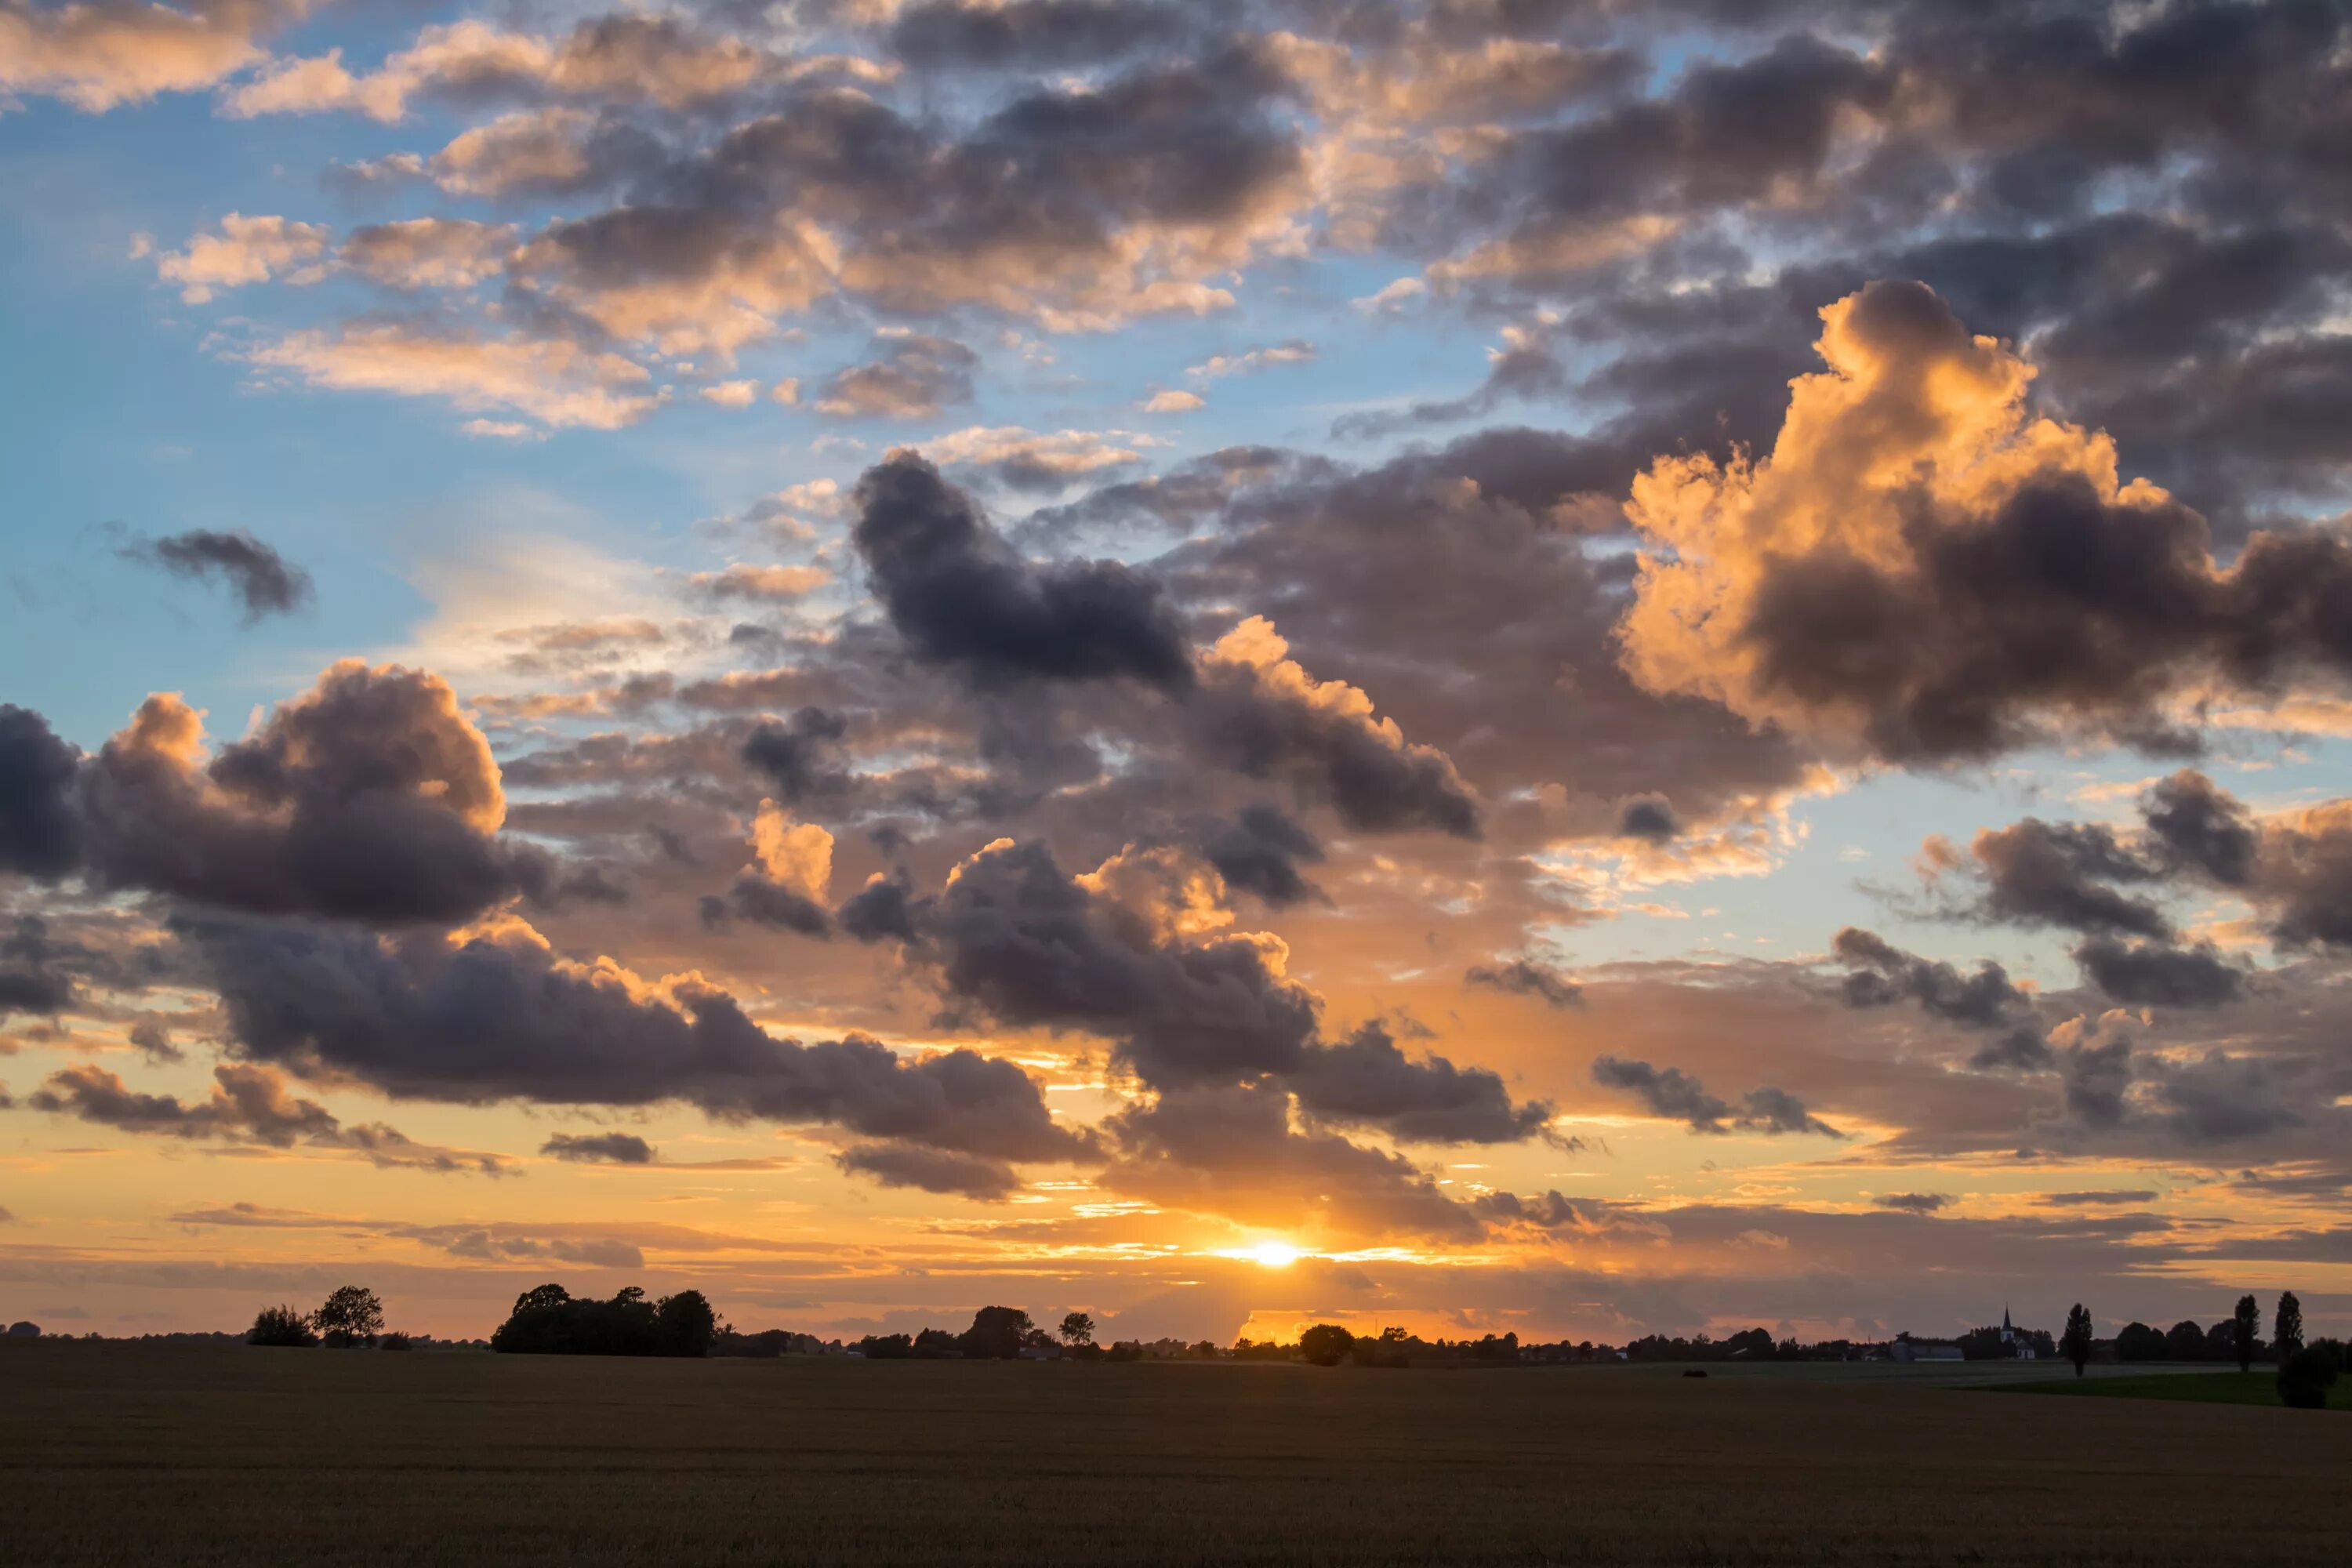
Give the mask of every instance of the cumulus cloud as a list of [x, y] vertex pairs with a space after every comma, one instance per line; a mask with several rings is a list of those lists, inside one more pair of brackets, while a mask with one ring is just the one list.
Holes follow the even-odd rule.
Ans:
[[855, 500], [859, 514], [851, 535], [890, 621], [919, 659], [956, 667], [982, 683], [1020, 679], [1092, 679], [1125, 676], [1164, 689], [1181, 689], [1192, 681], [1192, 658], [1175, 614], [1155, 584], [1119, 563], [1105, 561], [1035, 565], [1021, 558], [967, 494], [944, 481], [935, 467], [912, 451], [899, 451], [861, 477]]
[[459, 218], [425, 217], [364, 226], [351, 232], [337, 252], [343, 264], [374, 282], [400, 289], [472, 288], [499, 275], [514, 247], [518, 232], [515, 226]]
[[218, 234], [195, 234], [184, 250], [164, 253], [157, 258], [158, 277], [181, 285], [182, 300], [194, 305], [210, 301], [217, 289], [259, 283], [277, 276], [297, 284], [316, 282], [326, 275], [326, 256], [331, 239], [324, 226], [297, 222], [277, 216], [248, 216], [232, 212], [222, 219]]
[[1622, 632], [1628, 668], [1647, 689], [1709, 697], [1757, 724], [1776, 723], [1849, 750], [1907, 763], [1984, 756], [2055, 733], [2141, 741], [2169, 734], [2168, 705], [2214, 682], [2255, 689], [2343, 675], [2347, 660], [2322, 605], [2352, 569], [2352, 554], [2334, 533], [2257, 534], [2228, 570], [2215, 565], [2205, 520], [2146, 480], [2121, 481], [2112, 439], [2026, 410], [2033, 366], [1992, 339], [1969, 334], [1941, 299], [1919, 284], [1877, 283], [1824, 308], [1819, 349], [1830, 368], [1793, 383], [1787, 417], [1769, 455], [1662, 459], [1636, 482], [1627, 514], [1648, 544]]
[[272, 4], [263, 0], [200, 0], [183, 8], [123, 0], [92, 0], [48, 7], [11, 0], [0, 7], [0, 91], [51, 94], [89, 112], [142, 101], [163, 93], [197, 90], [215, 84], [263, 58], [262, 38], [308, 7], [300, 4]]
[[248, 625], [272, 614], [290, 613], [313, 595], [313, 584], [307, 572], [287, 561], [276, 549], [243, 531], [191, 530], [176, 534], [135, 542], [122, 548], [126, 557], [152, 564], [183, 578], [218, 580], [238, 598]]
[[1005, 1161], [1068, 1161], [1087, 1154], [1088, 1141], [1054, 1122], [1034, 1081], [1016, 1066], [961, 1048], [906, 1059], [873, 1039], [855, 1036], [809, 1044], [772, 1036], [751, 1022], [733, 997], [690, 973], [652, 982], [604, 957], [586, 963], [562, 957], [539, 933], [512, 920], [442, 940], [394, 944], [350, 930], [236, 921], [190, 922], [185, 934], [226, 1013], [229, 1037], [247, 1058], [356, 1079], [397, 1097], [476, 1103], [509, 1100], [567, 1105], [643, 1106], [676, 1100], [724, 1118], [839, 1126], [869, 1138], [908, 1142]]

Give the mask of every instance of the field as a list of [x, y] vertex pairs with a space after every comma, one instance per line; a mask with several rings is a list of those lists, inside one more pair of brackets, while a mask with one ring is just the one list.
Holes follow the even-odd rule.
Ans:
[[642, 1362], [68, 1344], [0, 1345], [0, 1537], [9, 1563], [2341, 1563], [2352, 1424], [2329, 1414], [2121, 1400], [1997, 1398], [1885, 1376], [1682, 1376], [1651, 1367], [1391, 1372], [1224, 1363], [1111, 1365], [812, 1362]]
[[[2265, 1368], [2242, 1373], [2234, 1371], [2210, 1372], [2200, 1375], [2130, 1374], [2076, 1380], [2070, 1376], [2055, 1380], [2004, 1384], [2003, 1392], [2095, 1396], [2279, 1407], [2274, 1368]], [[2328, 1408], [2333, 1411], [2352, 1411], [2352, 1379], [2339, 1379], [2329, 1394]]]

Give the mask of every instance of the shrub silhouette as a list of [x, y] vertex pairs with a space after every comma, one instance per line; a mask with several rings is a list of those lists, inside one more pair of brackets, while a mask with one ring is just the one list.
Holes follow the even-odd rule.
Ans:
[[2290, 1408], [2325, 1409], [2329, 1393], [2339, 1374], [2335, 1355], [2315, 1345], [2299, 1349], [2282, 1362], [2276, 1375], [2276, 1384], [2282, 1402]]
[[281, 1305], [263, 1309], [257, 1315], [247, 1336], [249, 1345], [274, 1347], [309, 1347], [318, 1343], [318, 1336], [311, 1329], [308, 1316], [289, 1306]]
[[332, 1292], [312, 1316], [312, 1324], [331, 1348], [346, 1348], [373, 1343], [383, 1329], [384, 1318], [382, 1303], [373, 1291], [359, 1286], [344, 1286]]

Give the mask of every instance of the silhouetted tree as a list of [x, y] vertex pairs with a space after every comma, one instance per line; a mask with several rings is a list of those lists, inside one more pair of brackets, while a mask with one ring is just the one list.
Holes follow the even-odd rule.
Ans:
[[689, 1290], [649, 1303], [642, 1288], [627, 1287], [607, 1301], [572, 1298], [559, 1286], [542, 1286], [519, 1298], [512, 1314], [491, 1336], [491, 1349], [504, 1352], [644, 1356], [656, 1355], [700, 1356], [709, 1354], [717, 1333], [716, 1314], [699, 1291]]
[[908, 1335], [900, 1333], [882, 1336], [868, 1335], [859, 1341], [856, 1348], [866, 1360], [893, 1359], [909, 1359], [913, 1354], [913, 1340]]
[[318, 1337], [311, 1328], [309, 1318], [289, 1306], [281, 1305], [263, 1309], [257, 1315], [247, 1336], [248, 1343], [258, 1346], [285, 1347], [306, 1347], [317, 1344]]
[[2165, 1336], [2166, 1352], [2168, 1359], [2188, 1362], [2203, 1360], [2207, 1352], [2206, 1332], [2196, 1321], [2184, 1320], [2172, 1327]]
[[518, 1297], [510, 1315], [522, 1313], [528, 1310], [562, 1305], [572, 1299], [565, 1288], [559, 1284], [550, 1283], [528, 1290]]
[[980, 1309], [960, 1342], [965, 1356], [971, 1359], [1015, 1359], [1029, 1336], [1038, 1332], [1025, 1310], [1003, 1306], [989, 1306]]
[[2248, 1293], [2238, 1301], [2232, 1321], [2233, 1329], [2232, 1350], [2242, 1373], [2250, 1371], [2259, 1342], [2259, 1308], [2255, 1298]]
[[1317, 1324], [1301, 1332], [1298, 1348], [1301, 1353], [1310, 1363], [1324, 1366], [1336, 1366], [1349, 1355], [1354, 1345], [1354, 1336], [1343, 1327], [1330, 1324]]
[[2283, 1403], [2292, 1408], [2322, 1409], [2326, 1405], [2328, 1394], [2338, 1376], [2337, 1358], [2317, 1346], [2300, 1347], [2290, 1355], [2282, 1351], [2280, 1365], [2276, 1376], [2276, 1385]]
[[912, 1340], [911, 1353], [916, 1359], [948, 1359], [961, 1355], [957, 1336], [944, 1330], [927, 1328], [920, 1331]]
[[332, 1292], [312, 1316], [312, 1324], [329, 1346], [342, 1348], [373, 1343], [383, 1329], [384, 1318], [381, 1301], [371, 1290], [360, 1286], [344, 1286]]
[[2083, 1375], [2091, 1353], [2094, 1341], [2094, 1327], [2091, 1316], [2084, 1305], [2077, 1303], [2070, 1310], [2063, 1332], [2059, 1342], [2061, 1351], [2074, 1365], [2078, 1377]]
[[2134, 1321], [2119, 1331], [2115, 1342], [2117, 1359], [2128, 1362], [2156, 1361], [2164, 1359], [2166, 1352], [2165, 1337], [2147, 1324]]
[[2276, 1309], [2273, 1339], [2274, 1352], [2282, 1367], [2304, 1346], [2304, 1324], [2298, 1299], [2291, 1290], [2280, 1295]]
[[717, 1330], [715, 1311], [699, 1290], [688, 1289], [664, 1298], [656, 1303], [654, 1312], [660, 1353], [670, 1356], [701, 1357], [708, 1356]]
[[1063, 1340], [1075, 1346], [1093, 1344], [1096, 1325], [1088, 1314], [1081, 1311], [1073, 1311], [1065, 1315], [1058, 1331]]

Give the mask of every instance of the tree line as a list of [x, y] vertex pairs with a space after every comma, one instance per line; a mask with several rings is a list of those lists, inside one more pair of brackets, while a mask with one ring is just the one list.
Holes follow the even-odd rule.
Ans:
[[2352, 1351], [2341, 1341], [2325, 1337], [2306, 1342], [2299, 1298], [2286, 1290], [2277, 1300], [2270, 1341], [2263, 1340], [2261, 1307], [2253, 1294], [2242, 1295], [2231, 1317], [2204, 1329], [2186, 1320], [2163, 1333], [2135, 1321], [2108, 1341], [2098, 1341], [2091, 1313], [2079, 1301], [2071, 1310], [2058, 1346], [2080, 1377], [2103, 1345], [2120, 1362], [2236, 1362], [2242, 1373], [2251, 1372], [2258, 1359], [2275, 1364], [2275, 1383], [2282, 1402], [2292, 1408], [2325, 1408], [2332, 1386], [2352, 1367]]

